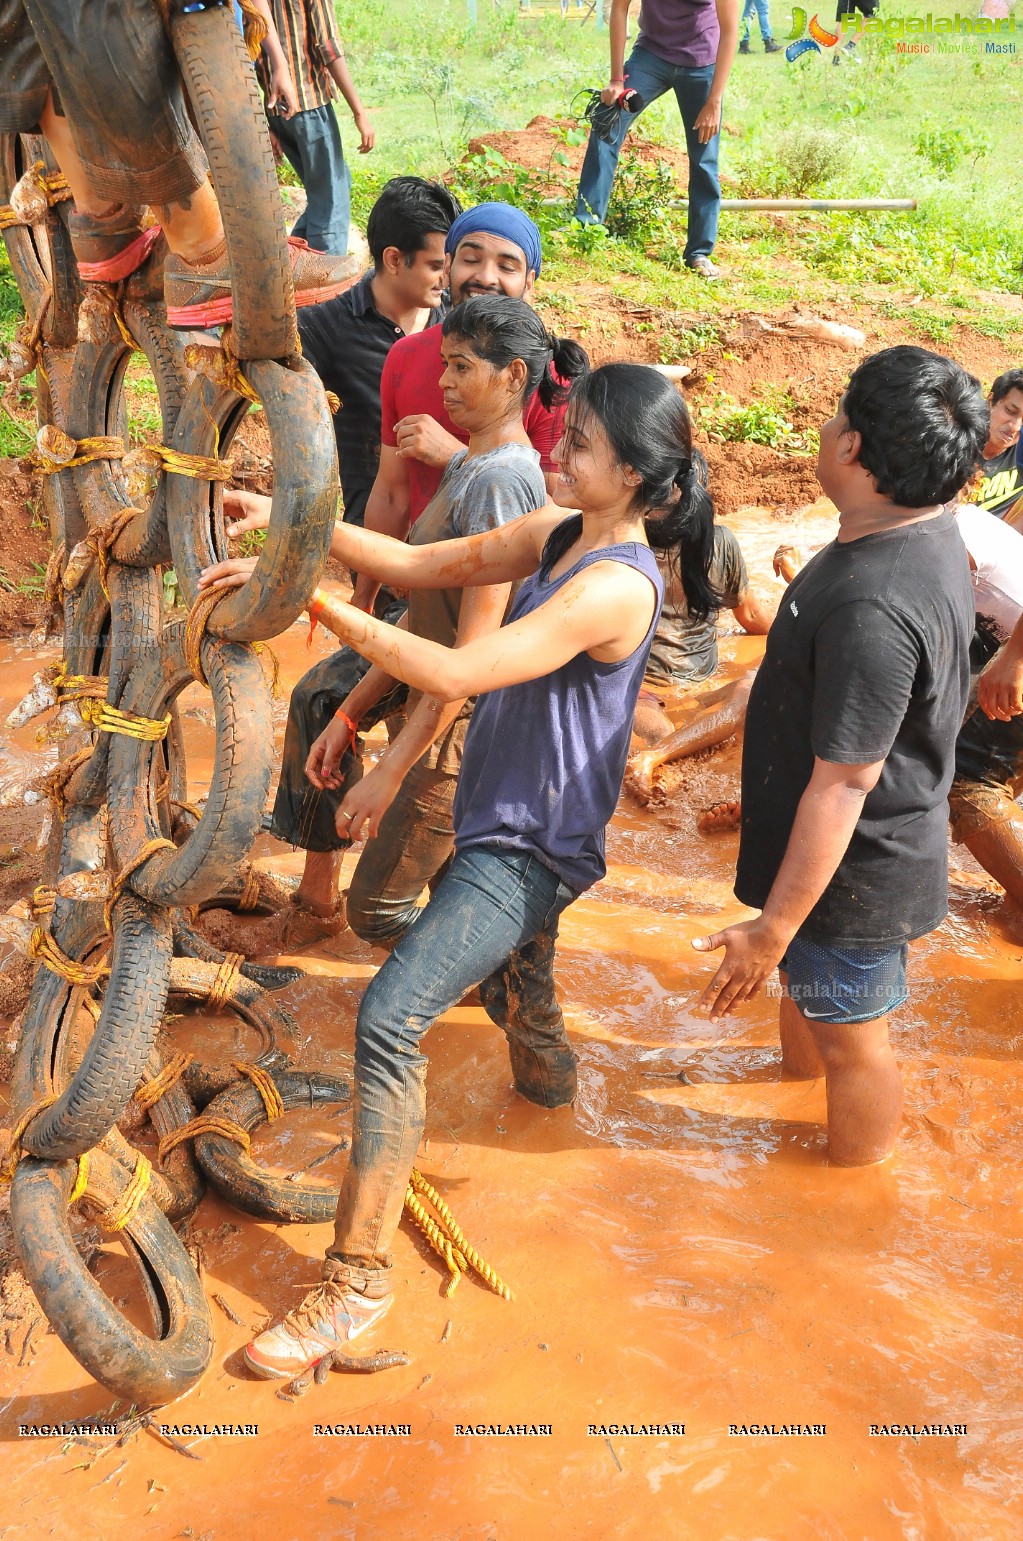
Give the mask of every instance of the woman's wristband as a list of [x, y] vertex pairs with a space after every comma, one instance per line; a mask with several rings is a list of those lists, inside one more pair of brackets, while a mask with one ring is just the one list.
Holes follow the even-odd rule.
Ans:
[[335, 718], [340, 718], [350, 730], [353, 742], [357, 734], [357, 721], [352, 719], [342, 708], [338, 708], [334, 714]]

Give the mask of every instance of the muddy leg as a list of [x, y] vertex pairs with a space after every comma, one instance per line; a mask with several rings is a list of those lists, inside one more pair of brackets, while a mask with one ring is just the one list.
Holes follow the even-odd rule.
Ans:
[[572, 1103], [577, 1091], [577, 1059], [569, 1042], [553, 979], [553, 966], [557, 928], [556, 922], [510, 956], [506, 963], [480, 984], [480, 998], [485, 1010], [508, 1040], [515, 1090], [527, 1101], [550, 1109]]
[[301, 883], [295, 895], [295, 902], [315, 915], [326, 917], [334, 915], [337, 911], [339, 896], [339, 879], [344, 851], [307, 851]]
[[1002, 887], [1010, 899], [1023, 908], [1023, 813], [1019, 816], [992, 822], [964, 837], [963, 843], [980, 864]]
[[779, 969], [779, 978], [783, 992], [780, 1003], [779, 1026], [781, 1044], [783, 1076], [794, 1079], [816, 1079], [825, 1076], [825, 1066], [820, 1056], [809, 1024], [787, 993], [788, 975]]
[[736, 684], [726, 703], [711, 710], [704, 710], [652, 749], [639, 752], [631, 757], [628, 763], [625, 780], [630, 789], [645, 802], [653, 795], [653, 775], [660, 766], [715, 746], [735, 734], [743, 724], [754, 675], [753, 670]]
[[831, 1163], [842, 1166], [859, 1166], [881, 1161], [894, 1149], [900, 1125], [903, 1097], [901, 1075], [889, 1041], [887, 1014], [867, 1022], [844, 1024], [806, 1022], [825, 1070], [826, 1081], [829, 1148]]
[[674, 732], [674, 725], [664, 712], [659, 702], [645, 696], [641, 695], [636, 707], [633, 724], [633, 737], [646, 747], [654, 747]]

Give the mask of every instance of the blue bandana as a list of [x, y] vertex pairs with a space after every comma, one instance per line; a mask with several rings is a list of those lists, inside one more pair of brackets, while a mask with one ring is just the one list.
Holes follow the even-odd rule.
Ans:
[[456, 218], [448, 230], [445, 242], [445, 252], [452, 255], [462, 239], [472, 233], [486, 233], [511, 241], [524, 253], [528, 269], [539, 275], [542, 263], [540, 231], [532, 219], [519, 209], [505, 202], [496, 201], [481, 204], [464, 212]]

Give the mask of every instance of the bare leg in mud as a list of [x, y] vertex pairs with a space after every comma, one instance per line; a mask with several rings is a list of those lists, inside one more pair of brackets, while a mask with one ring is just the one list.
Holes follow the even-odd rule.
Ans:
[[344, 851], [315, 852], [307, 850], [301, 883], [295, 894], [295, 903], [315, 915], [327, 918], [336, 914], [339, 902], [339, 878]]
[[993, 821], [964, 838], [962, 842], [987, 873], [1004, 889], [1007, 897], [1023, 908], [1023, 814], [1001, 820]]
[[649, 801], [654, 792], [653, 779], [655, 771], [665, 764], [697, 753], [720, 744], [740, 730], [744, 721], [755, 670], [751, 670], [736, 682], [730, 683], [706, 698], [703, 707], [692, 720], [651, 749], [641, 751], [630, 758], [624, 779], [632, 792], [644, 802]]
[[[846, 1025], [809, 1021], [786, 993], [782, 998], [779, 1017], [783, 1074], [788, 1079], [826, 1079], [829, 1158], [834, 1165], [853, 1167], [880, 1162], [892, 1152], [899, 1132], [903, 1099], [901, 1075], [890, 1044], [887, 1015], [865, 1022]], [[786, 975], [780, 974], [783, 989], [787, 983]]]

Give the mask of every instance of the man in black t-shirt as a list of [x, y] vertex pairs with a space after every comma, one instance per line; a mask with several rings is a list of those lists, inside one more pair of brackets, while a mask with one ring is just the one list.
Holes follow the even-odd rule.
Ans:
[[895, 1144], [901, 1112], [901, 1077], [888, 1040], [888, 1012], [906, 999], [906, 943], [939, 925], [947, 910], [947, 796], [953, 773], [955, 740], [966, 707], [974, 608], [968, 560], [947, 503], [976, 461], [987, 435], [988, 413], [977, 381], [954, 362], [920, 348], [896, 346], [868, 358], [853, 374], [836, 416], [822, 427], [817, 478], [840, 513], [839, 536], [804, 567], [785, 592], [750, 699], [743, 748], [741, 836], [735, 895], [763, 914], [693, 943], [700, 951], [725, 947], [725, 958], [702, 998], [714, 1020], [754, 994], [777, 964], [783, 987], [780, 1018], [783, 1069], [797, 1076], [826, 1076], [830, 1157], [838, 1165], [859, 1165], [883, 1159]]
[[991, 411], [989, 433], [978, 464], [979, 480], [972, 484], [962, 501], [978, 506], [1000, 518], [1010, 516], [1015, 506], [1023, 497], [1023, 369], [1010, 369], [994, 380], [989, 397]]

